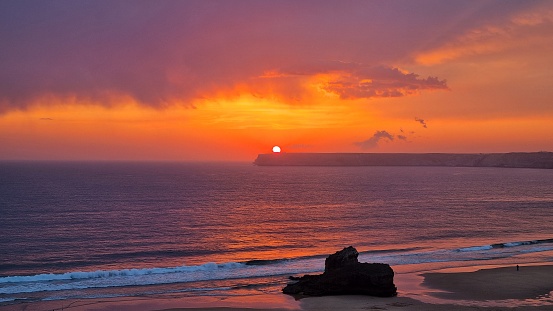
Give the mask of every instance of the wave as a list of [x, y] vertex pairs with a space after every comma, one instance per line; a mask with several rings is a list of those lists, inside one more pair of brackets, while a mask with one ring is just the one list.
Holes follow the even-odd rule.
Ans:
[[523, 241], [516, 242], [512, 242], [496, 244], [492, 245], [495, 247], [513, 247], [523, 245], [545, 244], [553, 243], [553, 239], [541, 239], [537, 240]]
[[508, 248], [522, 246], [540, 244], [548, 244], [553, 243], [553, 239], [539, 239], [537, 240], [518, 241], [510, 242], [496, 243], [488, 245], [475, 246], [456, 249], [458, 250], [456, 251], [463, 252], [481, 251], [500, 248]]
[[27, 276], [14, 276], [0, 277], [0, 283], [13, 283], [26, 282], [67, 280], [88, 279], [113, 277], [124, 276], [135, 276], [186, 272], [205, 271], [210, 270], [235, 268], [244, 264], [231, 262], [222, 264], [208, 263], [197, 266], [184, 266], [164, 268], [127, 269], [117, 270], [100, 270], [88, 272], [77, 271], [58, 274], [42, 274]]
[[462, 252], [471, 252], [487, 250], [491, 249], [494, 247], [491, 245], [485, 245], [483, 246], [475, 246], [463, 248], [457, 249], [457, 251]]
[[0, 303], [9, 302], [15, 301], [17, 299], [13, 298], [1, 298], [0, 296]]
[[[53, 273], [22, 276], [10, 276], [0, 277], [0, 283], [41, 282], [65, 280], [94, 279], [102, 278], [119, 277], [153, 275], [183, 273], [187, 273], [245, 268], [249, 266], [264, 266], [283, 265], [290, 263], [304, 261], [313, 261], [322, 260], [329, 255], [311, 255], [292, 258], [253, 260], [238, 262], [217, 263], [211, 262], [200, 265], [192, 266], [162, 267], [113, 270], [81, 271], [76, 271], [57, 274]], [[381, 258], [394, 258], [397, 260], [390, 260], [398, 264], [413, 263], [418, 263], [411, 261], [408, 262], [399, 260], [402, 257], [415, 257], [436, 256], [437, 253], [443, 253], [443, 251], [427, 251], [415, 252], [421, 248], [414, 247], [412, 248], [405, 248], [378, 250], [373, 250], [360, 252], [360, 256], [364, 258], [374, 259]], [[486, 251], [501, 248], [510, 248], [520, 246], [550, 243], [553, 243], [553, 239], [543, 239], [539, 240], [497, 243], [488, 245], [473, 246], [456, 249], [455, 251], [465, 253]], [[550, 248], [533, 248], [537, 251], [543, 250], [547, 250]], [[429, 260], [423, 260], [425, 263]]]
[[[77, 290], [83, 289], [133, 286], [142, 285], [180, 284], [207, 281], [250, 279], [255, 278], [284, 276], [322, 272], [326, 255], [312, 255], [300, 257], [273, 259], [253, 260], [242, 262], [215, 263], [213, 262], [192, 266], [163, 267], [111, 270], [79, 271], [21, 276], [12, 276], [0, 277], [0, 294], [15, 294], [52, 291]], [[360, 253], [359, 260], [363, 262], [384, 262], [393, 266], [426, 263], [472, 261], [505, 258], [516, 256], [523, 253], [533, 253], [553, 250], [553, 239], [541, 239], [543, 240], [516, 241], [484, 245], [479, 245], [453, 249], [425, 249], [416, 247], [410, 248], [366, 251]]]
[[[328, 254], [316, 254], [314, 255], [300, 256], [292, 258], [263, 259], [263, 260], [256, 259], [243, 262], [242, 263], [246, 265], [257, 266], [278, 264], [290, 261], [304, 260], [319, 259], [326, 259], [328, 256]], [[411, 247], [409, 248], [397, 248], [376, 250], [362, 251], [358, 253], [361, 255], [365, 255], [385, 253], [400, 253], [422, 249], [418, 247]]]

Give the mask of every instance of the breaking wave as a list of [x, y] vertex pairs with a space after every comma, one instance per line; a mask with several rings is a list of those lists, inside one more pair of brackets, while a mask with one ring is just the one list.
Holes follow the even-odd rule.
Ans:
[[[40, 274], [24, 276], [12, 276], [0, 277], [0, 298], [6, 301], [12, 299], [11, 295], [26, 293], [117, 287], [185, 283], [222, 280], [259, 278], [322, 272], [326, 255], [314, 255], [302, 257], [261, 260], [253, 260], [241, 262], [216, 263], [212, 262], [194, 266], [160, 267], [153, 268], [87, 271], [77, 271], [55, 274]], [[512, 257], [524, 253], [533, 253], [553, 250], [553, 239], [508, 242], [485, 245], [479, 245], [455, 249], [435, 249], [411, 248], [365, 251], [360, 253], [359, 260], [363, 262], [384, 262], [393, 266], [426, 263], [482, 260]]]
[[103, 278], [127, 276], [137, 276], [186, 272], [207, 271], [221, 269], [230, 269], [242, 266], [242, 264], [232, 262], [223, 264], [209, 263], [197, 266], [185, 266], [165, 268], [126, 269], [118, 270], [101, 270], [89, 272], [82, 272], [80, 271], [57, 274], [41, 274], [29, 276], [16, 276], [0, 277], [0, 283], [13, 283], [24, 282], [66, 280], [88, 279]]
[[512, 242], [498, 243], [487, 245], [479, 246], [475, 246], [457, 249], [457, 251], [462, 252], [466, 252], [481, 251], [500, 248], [508, 248], [521, 246], [541, 244], [553, 244], [553, 239], [541, 239], [537, 240], [521, 241]]

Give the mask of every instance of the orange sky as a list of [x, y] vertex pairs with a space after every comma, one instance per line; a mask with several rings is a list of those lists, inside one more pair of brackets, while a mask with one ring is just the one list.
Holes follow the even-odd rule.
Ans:
[[331, 1], [292, 1], [266, 2], [240, 1], [132, 2], [113, 1], [0, 2], [0, 39], [7, 47], [0, 58], [0, 160], [102, 160], [253, 161], [258, 153], [268, 153], [275, 144], [287, 152], [476, 152], [553, 151], [553, 2], [547, 1]]

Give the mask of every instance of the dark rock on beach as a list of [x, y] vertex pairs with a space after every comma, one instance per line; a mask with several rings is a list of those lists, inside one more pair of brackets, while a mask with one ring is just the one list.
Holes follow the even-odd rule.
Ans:
[[397, 289], [393, 282], [394, 273], [392, 269], [388, 264], [378, 263], [360, 263], [358, 260], [358, 253], [356, 249], [350, 246], [329, 256], [325, 262], [325, 270], [323, 274], [319, 275], [307, 275], [298, 278], [296, 277], [290, 279], [298, 281], [290, 284], [283, 288], [283, 293], [293, 295], [319, 296], [334, 295], [366, 295], [382, 297], [391, 297], [397, 295]]
[[339, 251], [334, 254], [327, 257], [325, 261], [325, 272], [329, 272], [347, 266], [359, 264], [358, 257], [359, 253], [354, 247], [350, 246]]

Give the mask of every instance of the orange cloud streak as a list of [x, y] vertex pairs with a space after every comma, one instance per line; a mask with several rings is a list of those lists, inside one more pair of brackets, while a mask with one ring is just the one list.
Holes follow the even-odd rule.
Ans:
[[543, 45], [549, 45], [553, 44], [553, 10], [548, 6], [535, 8], [529, 12], [523, 12], [514, 16], [509, 20], [502, 24], [492, 24], [473, 29], [459, 36], [451, 41], [446, 42], [434, 48], [422, 52], [415, 56], [415, 59], [419, 64], [430, 65], [440, 64], [448, 61], [471, 56], [491, 54], [515, 49], [524, 48], [536, 49]]

